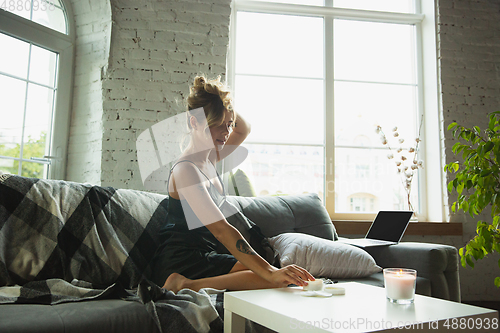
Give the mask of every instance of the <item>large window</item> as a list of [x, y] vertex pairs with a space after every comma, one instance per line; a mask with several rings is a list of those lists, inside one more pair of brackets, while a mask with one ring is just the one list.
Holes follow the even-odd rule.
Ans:
[[71, 86], [73, 50], [72, 36], [64, 4], [58, 1], [32, 0], [34, 1], [1, 1], [0, 20], [0, 42], [2, 49], [0, 56], [0, 86], [2, 105], [0, 109], [0, 170], [4, 172], [39, 178], [64, 178], [65, 157], [66, 153]]
[[[406, 170], [398, 170], [397, 162], [403, 156], [419, 161], [425, 158], [425, 146], [420, 144], [419, 155], [414, 158], [410, 151], [415, 147], [417, 136], [424, 142], [425, 127], [420, 124], [422, 120], [430, 123], [436, 121], [437, 105], [424, 102], [423, 39], [423, 25], [426, 19], [419, 0], [393, 0], [377, 1], [355, 0], [295, 1], [291, 3], [285, 0], [272, 2], [233, 2], [232, 34], [228, 76], [235, 93], [235, 108], [252, 123], [252, 132], [247, 140], [250, 156], [240, 168], [250, 176], [257, 194], [291, 194], [313, 192], [319, 194], [333, 218], [367, 219], [380, 210], [408, 210], [408, 202], [405, 179], [400, 177]], [[426, 173], [419, 168], [411, 180], [411, 204], [421, 218], [429, 217], [426, 197]], [[382, 142], [377, 126], [381, 127], [394, 150], [390, 151]]]

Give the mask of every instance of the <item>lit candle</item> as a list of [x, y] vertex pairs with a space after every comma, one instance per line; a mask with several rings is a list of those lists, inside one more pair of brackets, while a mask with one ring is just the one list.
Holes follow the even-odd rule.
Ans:
[[401, 303], [409, 303], [413, 302], [415, 290], [416, 278], [416, 271], [409, 269], [403, 269], [385, 268], [384, 271], [384, 277], [386, 293], [387, 298], [392, 302]]

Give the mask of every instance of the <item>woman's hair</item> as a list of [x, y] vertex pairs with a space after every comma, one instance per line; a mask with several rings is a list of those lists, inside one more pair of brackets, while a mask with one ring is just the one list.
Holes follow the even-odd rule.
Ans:
[[229, 89], [220, 81], [220, 76], [215, 79], [208, 80], [203, 74], [195, 77], [194, 82], [190, 89], [190, 94], [187, 99], [188, 113], [188, 126], [191, 130], [189, 119], [190, 116], [195, 116], [198, 121], [203, 121], [201, 114], [196, 114], [196, 112], [189, 112], [202, 107], [206, 118], [208, 127], [221, 125], [224, 120], [224, 112], [226, 109], [232, 112], [232, 102]]

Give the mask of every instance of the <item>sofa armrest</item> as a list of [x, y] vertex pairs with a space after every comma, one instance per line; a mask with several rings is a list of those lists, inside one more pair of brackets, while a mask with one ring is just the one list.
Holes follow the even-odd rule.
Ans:
[[423, 277], [430, 280], [432, 297], [460, 302], [459, 265], [458, 251], [454, 246], [426, 243], [406, 242], [402, 242], [397, 245], [365, 248], [374, 258], [378, 265], [383, 268], [396, 267], [416, 269], [418, 277]]

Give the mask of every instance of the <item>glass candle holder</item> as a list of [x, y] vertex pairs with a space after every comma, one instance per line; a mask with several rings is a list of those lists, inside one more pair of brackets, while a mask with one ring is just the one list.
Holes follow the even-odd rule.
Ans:
[[409, 304], [414, 302], [415, 289], [416, 283], [416, 277], [417, 273], [416, 270], [411, 269], [397, 268], [385, 268], [383, 271], [386, 294], [387, 299], [391, 302], [399, 304]]

